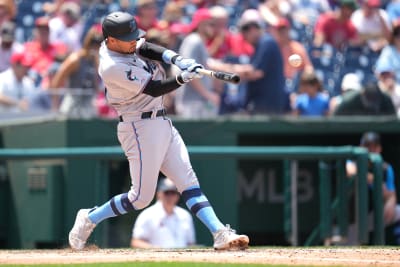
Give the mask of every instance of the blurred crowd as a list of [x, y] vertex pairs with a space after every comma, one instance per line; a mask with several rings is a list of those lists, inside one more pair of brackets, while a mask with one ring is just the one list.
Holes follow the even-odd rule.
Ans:
[[[150, 0], [18, 0], [0, 0], [0, 109], [2, 113], [53, 113], [75, 118], [117, 118], [116, 112], [107, 105], [104, 94], [104, 87], [97, 73], [98, 49], [103, 39], [101, 28], [102, 17], [113, 11], [122, 10], [134, 14], [140, 28], [146, 31], [146, 40], [179, 52], [182, 56], [193, 58], [207, 68], [240, 73], [241, 80], [239, 84], [226, 83], [207, 77], [194, 81], [165, 96], [164, 100], [168, 113], [187, 118], [207, 118], [225, 115], [259, 115], [319, 116], [364, 115], [400, 115], [400, 0]], [[298, 54], [302, 59], [300, 66], [291, 66], [288, 59], [291, 54]], [[165, 64], [166, 71], [171, 75], [177, 70]]]

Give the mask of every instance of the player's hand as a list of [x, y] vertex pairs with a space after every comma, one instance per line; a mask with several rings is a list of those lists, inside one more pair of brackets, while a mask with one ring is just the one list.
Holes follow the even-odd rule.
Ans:
[[184, 83], [188, 83], [189, 82], [195, 78], [196, 78], [197, 73], [193, 72], [190, 72], [186, 70], [184, 71], [182, 71], [180, 75]]
[[204, 69], [204, 66], [200, 64], [196, 63], [197, 64], [194, 64], [188, 67], [187, 71], [193, 73], [194, 73], [196, 74], [195, 78], [202, 78], [203, 76], [203, 74], [197, 72], [198, 69]]
[[184, 58], [180, 56], [175, 60], [174, 64], [180, 68], [182, 70], [186, 70], [191, 66], [195, 64], [197, 64], [195, 60], [191, 58]]

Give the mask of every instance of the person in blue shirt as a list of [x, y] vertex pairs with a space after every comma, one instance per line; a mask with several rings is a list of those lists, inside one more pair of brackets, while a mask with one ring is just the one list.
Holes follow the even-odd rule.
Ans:
[[[383, 192], [384, 208], [383, 212], [384, 218], [384, 222], [386, 226], [395, 225], [394, 233], [399, 245], [400, 239], [400, 206], [397, 202], [396, 190], [395, 183], [395, 176], [393, 168], [391, 164], [385, 161], [383, 163], [383, 183], [382, 188]], [[360, 146], [366, 148], [371, 153], [382, 154], [381, 138], [379, 134], [375, 132], [366, 132], [361, 136]], [[357, 170], [354, 162], [349, 161], [346, 165], [346, 169], [348, 177], [353, 176], [357, 173]], [[369, 192], [371, 195], [372, 186], [374, 178], [372, 172], [368, 172], [367, 179], [367, 183], [369, 186]], [[369, 209], [372, 210], [372, 202], [369, 205]], [[372, 196], [368, 198], [372, 200]]]
[[299, 94], [295, 97], [295, 101], [293, 113], [296, 115], [305, 116], [324, 116], [328, 115], [329, 109], [329, 95], [326, 93], [324, 93], [322, 83], [315, 73], [312, 71], [304, 71], [301, 75], [300, 79]]

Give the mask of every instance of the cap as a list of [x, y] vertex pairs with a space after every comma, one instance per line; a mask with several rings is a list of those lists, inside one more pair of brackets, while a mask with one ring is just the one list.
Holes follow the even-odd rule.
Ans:
[[221, 18], [225, 19], [229, 18], [229, 13], [226, 8], [222, 6], [217, 5], [210, 8], [210, 13], [213, 18], [217, 18], [217, 19]]
[[242, 28], [247, 25], [251, 24], [255, 24], [260, 26], [261, 27], [262, 27], [264, 22], [262, 17], [258, 10], [254, 9], [246, 9], [242, 14], [242, 15], [239, 20], [238, 24], [239, 28]]
[[10, 21], [5, 21], [1, 26], [0, 30], [1, 40], [7, 42], [12, 42], [15, 38], [15, 31], [16, 27], [15, 23], [14, 23]]
[[391, 64], [386, 60], [381, 60], [377, 62], [375, 69], [375, 73], [379, 75], [382, 73], [387, 72], [395, 72], [395, 69], [393, 65]]
[[277, 28], [282, 28], [289, 27], [290, 25], [290, 23], [286, 18], [282, 17], [278, 19], [278, 20], [273, 26]]
[[193, 15], [192, 21], [190, 25], [190, 31], [192, 31], [196, 30], [201, 22], [206, 21], [212, 18], [210, 10], [206, 8], [201, 8], [197, 10]]
[[60, 8], [60, 12], [67, 15], [72, 18], [76, 20], [78, 20], [80, 16], [81, 12], [80, 6], [77, 3], [73, 2], [66, 2], [62, 4]]
[[347, 91], [351, 90], [360, 91], [362, 88], [360, 77], [355, 73], [348, 73], [343, 76], [341, 86], [342, 91]]
[[43, 17], [38, 17], [35, 21], [35, 26], [38, 27], [49, 27], [49, 19], [50, 21], [49, 17], [45, 16], [41, 16]]
[[137, 23], [135, 19], [130, 13], [118, 11], [108, 14], [103, 21], [102, 26], [102, 30], [104, 38], [113, 37], [119, 40], [124, 41], [131, 41], [139, 38], [145, 35], [146, 32], [138, 28]]
[[174, 183], [168, 178], [164, 178], [159, 181], [157, 192], [158, 191], [162, 192], [169, 191], [177, 191], [177, 189]]
[[367, 132], [363, 134], [360, 141], [360, 145], [363, 146], [367, 146], [372, 144], [376, 145], [380, 145], [381, 143], [380, 139], [380, 135], [378, 133], [374, 132]]
[[365, 0], [365, 4], [366, 2], [367, 6], [374, 7], [380, 7], [381, 5], [381, 1], [379, 0]]
[[27, 67], [31, 67], [33, 64], [33, 62], [32, 57], [28, 56], [28, 54], [21, 52], [16, 52], [11, 55], [10, 62], [13, 64], [19, 64]]

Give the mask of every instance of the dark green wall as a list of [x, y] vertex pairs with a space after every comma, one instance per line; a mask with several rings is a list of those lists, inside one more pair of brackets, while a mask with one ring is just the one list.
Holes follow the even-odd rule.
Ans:
[[[7, 165], [12, 178], [7, 181], [0, 182], [1, 200], [7, 194], [11, 195], [8, 202], [0, 206], [0, 218], [8, 217], [0, 223], [0, 246], [9, 247], [34, 246], [53, 246], [66, 245], [68, 232], [72, 225], [77, 210], [101, 204], [116, 194], [129, 190], [129, 180], [128, 167], [125, 161], [108, 161], [103, 164], [93, 160], [65, 160], [56, 162], [41, 161], [35, 162], [9, 162]], [[368, 130], [374, 130], [382, 134], [385, 159], [393, 164], [397, 177], [400, 172], [400, 158], [397, 156], [400, 150], [400, 124], [397, 119], [385, 118], [301, 119], [285, 118], [260, 118], [256, 117], [251, 120], [244, 118], [221, 119], [210, 121], [192, 121], [173, 119], [175, 127], [179, 130], [187, 145], [236, 145], [247, 146], [270, 145], [278, 146], [299, 145], [358, 145], [361, 133]], [[213, 161], [197, 159], [192, 162], [203, 189], [223, 222], [249, 234], [255, 244], [286, 244], [283, 235], [282, 164], [278, 161], [237, 161], [230, 159]], [[0, 126], [3, 146], [9, 148], [40, 147], [113, 146], [118, 144], [116, 133], [117, 121], [103, 120], [51, 120], [46, 122], [5, 125]], [[25, 190], [27, 169], [29, 167], [46, 166], [55, 178], [51, 177], [61, 185], [62, 191], [54, 205], [47, 207], [46, 213], [62, 211], [62, 215], [50, 217], [52, 221], [43, 223], [58, 222], [62, 216], [61, 229], [56, 231], [53, 240], [36, 240], [41, 244], [27, 243], [26, 238], [34, 236], [26, 231], [26, 216], [41, 216], [41, 206], [57, 191], [59, 187], [48, 188], [47, 195], [40, 199], [27, 213], [26, 204], [36, 196]], [[315, 162], [300, 162], [303, 201], [299, 207], [301, 212], [300, 225], [302, 235], [306, 235], [316, 225], [318, 204]], [[103, 247], [110, 246], [115, 247], [128, 246], [132, 227], [136, 214], [131, 214], [116, 218], [109, 219], [96, 229], [92, 241]], [[211, 244], [211, 236], [202, 224], [196, 220], [198, 242], [207, 245]], [[14, 224], [17, 234], [2, 241], [2, 231]]]

